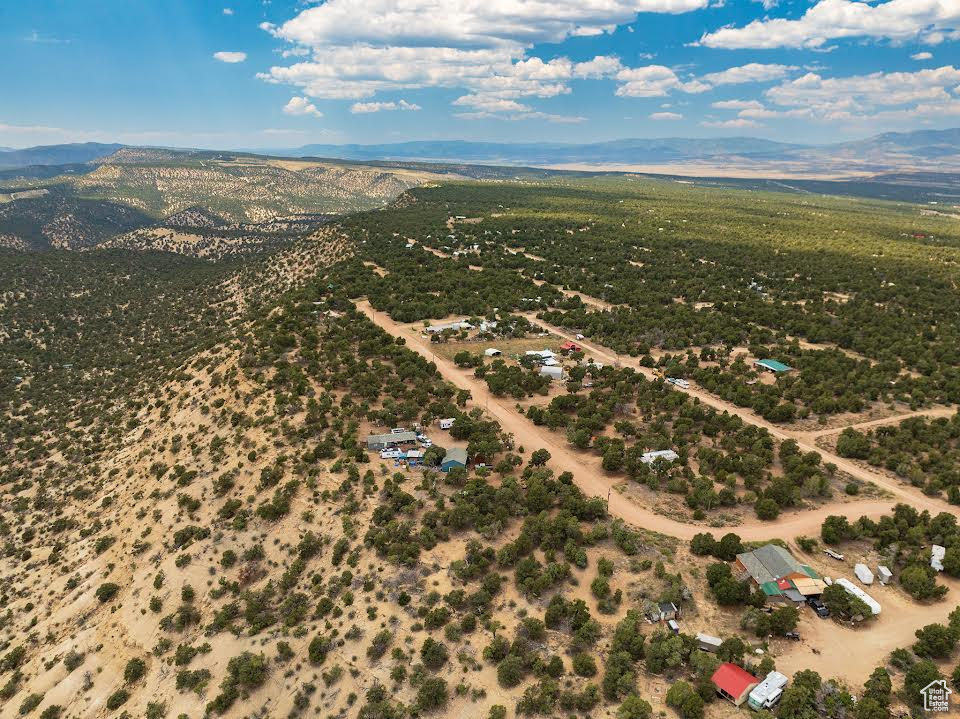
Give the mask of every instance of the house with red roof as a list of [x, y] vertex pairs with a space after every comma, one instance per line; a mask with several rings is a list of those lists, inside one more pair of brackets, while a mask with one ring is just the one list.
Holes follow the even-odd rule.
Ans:
[[566, 341], [560, 346], [561, 351], [566, 352], [579, 352], [583, 349], [577, 344], [571, 341]]
[[733, 702], [737, 707], [745, 702], [751, 690], [759, 684], [760, 680], [736, 664], [727, 662], [719, 666], [712, 676], [711, 680], [719, 694]]

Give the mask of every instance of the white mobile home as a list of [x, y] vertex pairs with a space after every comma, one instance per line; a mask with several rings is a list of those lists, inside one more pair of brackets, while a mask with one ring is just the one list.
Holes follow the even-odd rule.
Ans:
[[425, 329], [426, 333], [435, 334], [441, 333], [447, 330], [457, 331], [473, 329], [473, 325], [465, 320], [442, 324], [427, 326]]
[[788, 682], [787, 676], [772, 670], [759, 685], [753, 689], [748, 696], [748, 706], [756, 710], [769, 709], [776, 705], [780, 699], [784, 689]]
[[547, 366], [545, 365], [540, 368], [539, 374], [542, 376], [546, 376], [553, 380], [562, 380], [564, 376], [563, 368], [559, 366]]
[[440, 429], [444, 430], [448, 430], [452, 428], [453, 424], [454, 424], [455, 418], [441, 418], [439, 422]]
[[643, 453], [640, 459], [644, 464], [653, 464], [656, 460], [661, 459], [668, 461], [673, 461], [679, 458], [679, 456], [674, 450], [660, 450]]
[[882, 612], [880, 604], [864, 591], [845, 578], [840, 578], [836, 580], [836, 584], [840, 585], [845, 591], [863, 601], [871, 610], [873, 615], [878, 615]]

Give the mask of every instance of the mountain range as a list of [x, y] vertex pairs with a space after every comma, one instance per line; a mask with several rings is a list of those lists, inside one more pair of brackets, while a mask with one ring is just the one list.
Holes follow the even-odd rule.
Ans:
[[749, 137], [697, 139], [693, 138], [628, 139], [582, 144], [546, 143], [495, 143], [460, 141], [423, 141], [373, 145], [307, 145], [290, 150], [274, 150], [275, 155], [333, 157], [350, 160], [374, 160], [462, 162], [508, 165], [526, 165], [552, 168], [662, 172], [696, 175], [757, 177], [761, 176], [836, 177], [864, 176], [893, 171], [916, 170], [943, 172], [960, 170], [960, 127], [940, 131], [928, 130], [900, 133], [887, 133], [856, 141], [818, 145], [793, 144]]
[[[590, 143], [505, 143], [456, 140], [433, 140], [380, 144], [310, 144], [295, 148], [250, 150], [257, 153], [283, 157], [319, 157], [355, 161], [444, 162], [567, 169], [633, 171], [698, 176], [733, 177], [783, 177], [817, 179], [861, 177], [903, 171], [960, 172], [960, 128], [882, 134], [860, 140], [818, 145], [793, 144], [752, 137], [624, 139]], [[13, 169], [34, 168], [23, 175], [37, 177], [47, 174], [38, 167], [98, 162], [125, 146], [117, 144], [84, 143], [34, 147], [0, 152], [0, 172], [9, 177]]]
[[71, 143], [58, 145], [38, 146], [21, 149], [0, 148], [0, 169], [47, 165], [58, 165], [86, 163], [98, 160], [108, 156], [124, 146], [119, 144], [85, 143]]

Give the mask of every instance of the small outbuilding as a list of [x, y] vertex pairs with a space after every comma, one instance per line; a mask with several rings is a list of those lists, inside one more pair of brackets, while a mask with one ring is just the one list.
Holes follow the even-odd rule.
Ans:
[[746, 701], [749, 694], [760, 682], [757, 678], [736, 664], [728, 662], [720, 665], [711, 677], [711, 681], [714, 685], [719, 695], [733, 702], [735, 706], [740, 706]]
[[870, 569], [864, 563], [857, 563], [854, 568], [854, 572], [859, 581], [865, 585], [872, 585], [874, 581], [874, 575]]
[[447, 450], [440, 467], [443, 472], [447, 472], [456, 467], [466, 468], [468, 458], [466, 450], [461, 448], [451, 448]]
[[680, 617], [680, 610], [673, 602], [660, 602], [657, 608], [660, 621], [666, 621], [675, 620]]
[[484, 355], [488, 357], [498, 357], [502, 355], [501, 349], [493, 348], [488, 348], [484, 350]]
[[890, 569], [885, 566], [881, 565], [877, 567], [877, 577], [881, 585], [885, 585], [889, 584], [892, 579], [892, 573]]
[[777, 374], [788, 372], [792, 370], [790, 366], [776, 360], [770, 359], [760, 359], [754, 361], [753, 365], [759, 369]]
[[703, 633], [698, 633], [695, 638], [698, 646], [701, 650], [713, 653], [717, 652], [722, 644], [723, 640], [721, 638], [711, 635]]
[[566, 352], [578, 352], [582, 351], [581, 346], [571, 341], [565, 341], [561, 346], [561, 351]]
[[931, 556], [930, 565], [935, 571], [940, 572], [944, 571], [943, 560], [945, 556], [946, 548], [943, 546], [934, 544], [931, 548]]
[[450, 430], [453, 426], [455, 418], [441, 418], [439, 421], [439, 425], [442, 430]]

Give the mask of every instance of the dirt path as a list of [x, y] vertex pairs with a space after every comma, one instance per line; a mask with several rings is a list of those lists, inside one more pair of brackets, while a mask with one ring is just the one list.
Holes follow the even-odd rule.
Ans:
[[[816, 447], [815, 442], [818, 433], [790, 431], [769, 422], [753, 412], [692, 386], [688, 389], [675, 388], [700, 400], [704, 404], [740, 417], [748, 423], [765, 428], [775, 437], [781, 440], [793, 439], [804, 452], [818, 452], [825, 462], [832, 463], [851, 476], [862, 481], [871, 483], [890, 493], [897, 501], [906, 502], [919, 509], [926, 509], [934, 513], [956, 511], [948, 503], [940, 499], [927, 496], [917, 489], [869, 470], [832, 452]], [[636, 358], [619, 354], [599, 344], [585, 340], [576, 340], [574, 334], [536, 318], [535, 313], [525, 313], [528, 318], [561, 337], [578, 343], [587, 355], [613, 363], [633, 368], [651, 379], [656, 376], [652, 369], [642, 366]], [[887, 418], [877, 423], [895, 422], [897, 418]], [[840, 432], [843, 428], [836, 428], [828, 432]], [[929, 412], [937, 412], [942, 410], [929, 410]]]
[[[408, 347], [436, 364], [442, 376], [460, 389], [470, 390], [475, 405], [484, 407], [489, 414], [500, 423], [504, 431], [513, 435], [517, 443], [528, 448], [546, 448], [551, 454], [551, 464], [558, 472], [569, 471], [573, 473], [577, 484], [586, 495], [609, 498], [609, 511], [632, 525], [686, 540], [698, 533], [710, 529], [707, 525], [694, 525], [671, 519], [637, 503], [617, 492], [616, 486], [623, 483], [622, 478], [609, 475], [601, 468], [599, 458], [574, 450], [562, 435], [537, 426], [516, 412], [515, 401], [494, 396], [484, 383], [435, 353], [429, 341], [421, 336], [418, 328], [395, 322], [382, 312], [375, 311], [365, 299], [356, 303], [358, 309], [391, 335], [404, 338]], [[754, 519], [729, 528], [748, 541], [764, 540], [773, 537], [818, 536], [822, 522], [828, 516], [840, 512], [854, 518], [864, 515], [877, 518], [890, 512], [895, 502], [879, 500], [867, 500], [823, 507], [814, 510], [785, 513], [773, 524]]]
[[911, 417], [926, 417], [931, 420], [942, 417], [951, 418], [958, 412], [956, 407], [939, 407], [912, 411], [883, 418], [850, 424], [845, 426], [811, 431], [796, 431], [795, 435], [801, 435], [812, 441], [829, 435], [838, 434], [848, 427], [859, 430], [870, 429], [881, 426], [897, 424]]
[[[614, 309], [619, 306], [585, 294], [577, 291], [567, 289], [553, 285], [551, 285], [565, 296], [570, 297], [578, 297], [585, 306], [601, 311], [608, 311]], [[522, 275], [527, 279], [539, 287], [548, 284], [545, 280], [530, 277]]]

